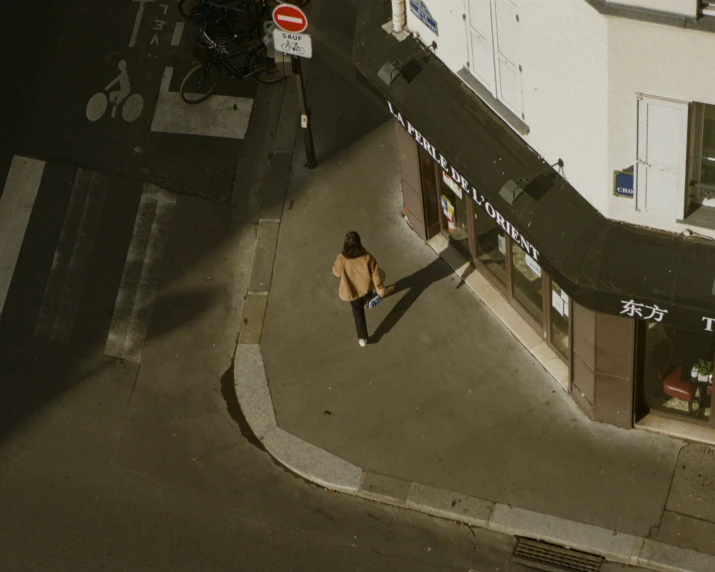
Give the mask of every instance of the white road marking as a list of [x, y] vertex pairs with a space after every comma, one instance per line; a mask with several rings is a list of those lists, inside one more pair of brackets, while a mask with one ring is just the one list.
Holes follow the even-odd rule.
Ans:
[[156, 0], [132, 0], [135, 2], [139, 2], [139, 6], [136, 17], [131, 37], [129, 43], [129, 47], [135, 47], [137, 37], [141, 23], [142, 18], [144, 10], [144, 4], [148, 3], [152, 3]]
[[108, 184], [108, 177], [83, 169], [78, 169], [53, 261], [35, 328], [35, 335], [66, 343], [70, 341], [76, 315], [82, 296], [85, 281], [94, 246], [94, 239], [98, 230]]
[[140, 363], [156, 290], [158, 286], [165, 252], [168, 242], [176, 196], [151, 184], [145, 184], [138, 211], [121, 281], [114, 308], [113, 318], [105, 347], [105, 354], [137, 363]]
[[45, 162], [38, 160], [14, 155], [7, 177], [3, 193], [0, 197], [0, 316], [1, 316], [29, 221], [44, 170]]
[[180, 43], [184, 28], [184, 22], [176, 22], [175, 25], [171, 41], [171, 46], [178, 46]]
[[158, 132], [243, 139], [247, 130], [252, 109], [253, 100], [249, 98], [215, 95], [210, 96], [206, 101], [196, 105], [189, 105], [182, 100], [179, 92], [168, 91], [174, 68], [168, 67], [165, 69], [150, 131]]
[[301, 18], [284, 15], [278, 14], [280, 15], [276, 15], [276, 19], [282, 21], [294, 23], [302, 24], [304, 20]]

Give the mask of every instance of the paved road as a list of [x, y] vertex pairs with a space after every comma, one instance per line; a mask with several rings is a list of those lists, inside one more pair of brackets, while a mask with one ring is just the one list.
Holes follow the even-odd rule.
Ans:
[[[505, 570], [513, 544], [509, 538], [327, 492], [305, 482], [277, 466], [244, 429], [232, 389], [231, 362], [254, 250], [260, 183], [268, 168], [267, 146], [277, 122], [282, 87], [259, 89], [252, 83], [226, 82], [219, 90], [235, 104], [220, 110], [211, 107], [179, 108], [176, 95], [181, 76], [191, 67], [190, 50], [178, 31], [174, 2], [143, 0], [108, 2], [68, 0], [9, 4], [4, 12], [8, 26], [2, 40], [7, 82], [0, 96], [0, 475], [0, 569], [12, 572], [30, 570], [341, 570], [390, 571]], [[316, 46], [325, 48], [326, 58], [313, 60], [315, 74], [339, 76], [347, 105], [362, 92], [350, 67], [350, 37], [355, 0], [313, 1], [309, 12], [316, 22]], [[336, 121], [335, 138], [317, 145], [323, 155], [349, 144], [353, 131], [366, 128], [336, 101], [326, 121]], [[129, 87], [109, 84], [125, 70]], [[120, 89], [114, 118], [109, 92]]]
[[[222, 114], [211, 107], [179, 108], [176, 91], [192, 60], [185, 40], [177, 42], [175, 3], [129, 1], [105, 3], [71, 0], [63, 2], [14, 3], [4, 14], [13, 24], [2, 39], [9, 82], [1, 95], [0, 168], [0, 569], [5, 570], [418, 570], [503, 570], [512, 541], [461, 526], [328, 493], [284, 471], [242, 431], [229, 372], [254, 250], [257, 214], [254, 177], [265, 175], [264, 146], [276, 121], [282, 87], [260, 90], [248, 82], [222, 83], [219, 94], [237, 99]], [[109, 93], [120, 90], [114, 118]], [[200, 131], [225, 129], [227, 122], [235, 126], [232, 133]], [[110, 83], [126, 71], [125, 86]], [[247, 132], [249, 117], [259, 123]]]

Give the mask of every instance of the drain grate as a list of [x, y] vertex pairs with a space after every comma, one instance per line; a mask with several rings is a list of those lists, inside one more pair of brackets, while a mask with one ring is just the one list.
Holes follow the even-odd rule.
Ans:
[[563, 547], [529, 539], [517, 537], [517, 544], [511, 561], [549, 572], [600, 572], [604, 557], [568, 549]]

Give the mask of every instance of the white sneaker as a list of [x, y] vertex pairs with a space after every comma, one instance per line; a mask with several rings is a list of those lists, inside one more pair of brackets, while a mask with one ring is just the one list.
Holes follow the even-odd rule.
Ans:
[[359, 339], [358, 342], [361, 347], [365, 347], [367, 344], [367, 339]]

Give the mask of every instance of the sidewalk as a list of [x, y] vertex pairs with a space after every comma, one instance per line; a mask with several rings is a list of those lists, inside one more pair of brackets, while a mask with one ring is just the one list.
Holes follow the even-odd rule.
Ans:
[[[542, 539], [603, 555], [609, 559], [664, 570], [715, 571], [715, 455], [711, 448], [637, 430], [623, 430], [589, 421], [542, 366], [473, 292], [434, 251], [407, 226], [401, 215], [401, 193], [393, 123], [387, 122], [332, 156], [313, 171], [304, 169], [300, 151], [295, 156], [277, 237], [267, 241], [276, 254], [271, 276], [259, 282], [266, 288], [250, 294], [235, 363], [237, 393], [248, 422], [271, 454], [290, 468], [323, 486], [510, 533]], [[372, 342], [364, 349], [358, 346], [349, 306], [339, 299], [331, 267], [347, 230], [359, 230], [366, 246], [387, 272], [389, 284], [407, 276], [410, 287], [393, 295], [367, 314]]]

